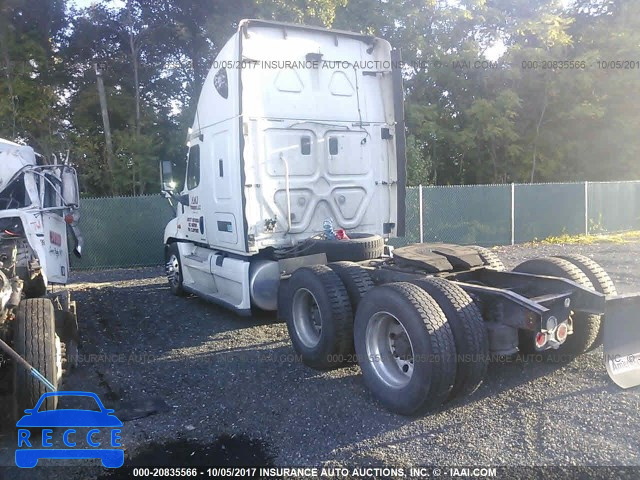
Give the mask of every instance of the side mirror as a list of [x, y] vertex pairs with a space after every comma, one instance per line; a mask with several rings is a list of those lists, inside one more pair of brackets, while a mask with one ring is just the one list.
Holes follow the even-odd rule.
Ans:
[[66, 166], [64, 166], [61, 174], [62, 188], [62, 196], [66, 206], [75, 208], [79, 207], [79, 190], [77, 174], [74, 168]]
[[183, 195], [176, 196], [179, 203], [185, 206], [189, 206], [189, 194], [185, 194]]
[[160, 167], [162, 190], [165, 192], [173, 192], [175, 188], [175, 183], [173, 180], [172, 169], [172, 165], [170, 161], [164, 161], [160, 162]]

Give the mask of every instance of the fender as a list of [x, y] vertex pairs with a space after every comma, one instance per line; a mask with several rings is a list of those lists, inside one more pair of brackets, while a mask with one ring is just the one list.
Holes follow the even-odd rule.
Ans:
[[167, 224], [164, 229], [163, 242], [166, 245], [171, 238], [178, 238], [178, 227], [177, 218], [172, 218]]

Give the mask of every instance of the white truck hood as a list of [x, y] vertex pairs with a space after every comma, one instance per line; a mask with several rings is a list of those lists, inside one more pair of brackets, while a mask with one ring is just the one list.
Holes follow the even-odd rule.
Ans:
[[28, 146], [23, 146], [13, 142], [4, 139], [0, 139], [0, 191], [4, 190], [14, 176], [18, 171], [26, 166], [32, 165], [36, 165], [36, 159], [34, 150]]

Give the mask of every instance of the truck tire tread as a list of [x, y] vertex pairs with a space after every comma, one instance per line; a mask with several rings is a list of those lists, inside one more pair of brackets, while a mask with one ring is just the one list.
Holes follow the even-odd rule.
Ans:
[[[16, 327], [15, 350], [20, 355], [52, 383], [56, 386], [57, 380], [57, 371], [55, 341], [55, 312], [52, 302], [45, 298], [31, 298], [22, 300], [16, 309]], [[47, 391], [46, 387], [21, 366], [16, 366], [14, 387], [18, 414], [26, 408], [33, 408], [42, 394]], [[54, 410], [57, 405], [57, 397], [49, 397], [43, 404], [41, 408], [45, 410]]]
[[[578, 254], [557, 255], [557, 257], [568, 261], [578, 267], [588, 277], [596, 291], [608, 296], [613, 296], [617, 295], [617, 290], [614, 283], [608, 274], [597, 262], [586, 256]], [[605, 314], [601, 318], [601, 323], [598, 334], [594, 343], [590, 348], [592, 349], [602, 344], [603, 324], [605, 320]]]
[[[295, 271], [289, 280], [286, 292], [285, 307], [287, 311], [283, 316], [287, 324], [288, 331], [295, 350], [301, 356], [304, 363], [312, 368], [324, 370], [338, 367], [346, 363], [353, 344], [353, 317], [348, 294], [345, 287], [337, 274], [326, 265], [314, 265], [301, 268]], [[298, 339], [293, 318], [292, 305], [294, 294], [300, 288], [305, 288], [313, 292], [323, 317], [323, 325], [319, 343], [313, 348], [308, 348]]]
[[[526, 261], [517, 266], [514, 270], [516, 272], [555, 276], [571, 280], [586, 288], [594, 289], [593, 284], [580, 268], [565, 259], [553, 257], [544, 257]], [[565, 343], [561, 348], [563, 352], [577, 355], [588, 351], [595, 342], [600, 329], [601, 317], [598, 315], [590, 314], [583, 312], [576, 312], [572, 314], [574, 329], [573, 334], [568, 337]]]
[[179, 271], [179, 281], [177, 285], [174, 285], [170, 280], [168, 281], [170, 290], [173, 295], [178, 296], [186, 296], [187, 294], [183, 287], [183, 280], [184, 280], [180, 255], [178, 247], [176, 243], [172, 243], [166, 246], [165, 263], [165, 267], [171, 255], [175, 255], [177, 260]]
[[356, 311], [359, 303], [362, 299], [374, 286], [373, 281], [367, 271], [355, 262], [342, 261], [328, 264], [328, 267], [332, 269], [340, 278], [346, 289], [352, 308], [352, 312]]
[[485, 266], [489, 267], [498, 271], [505, 271], [505, 266], [496, 253], [489, 249], [484, 247], [474, 245], [469, 247], [473, 249], [478, 253]]
[[[355, 326], [356, 353], [363, 372], [365, 383], [373, 394], [381, 403], [394, 412], [406, 415], [418, 415], [442, 405], [448, 397], [455, 380], [456, 368], [456, 349], [453, 334], [445, 316], [435, 300], [423, 290], [410, 283], [399, 282], [377, 286], [367, 294], [356, 315]], [[417, 362], [410, 383], [400, 392], [389, 388], [379, 380], [366, 353], [366, 329], [371, 316], [377, 312], [391, 310], [397, 311], [397, 318], [402, 320], [405, 329], [415, 330], [419, 333], [411, 339], [413, 347], [426, 338], [426, 351], [414, 351], [414, 355], [427, 355], [438, 361], [430, 362]], [[417, 371], [417, 366], [426, 369], [424, 373], [428, 375], [428, 385], [422, 384]]]
[[441, 278], [431, 277], [411, 282], [427, 292], [438, 304], [444, 313], [451, 328], [454, 337], [457, 354], [457, 364], [455, 382], [449, 396], [449, 400], [471, 394], [480, 386], [487, 372], [489, 351], [488, 335], [481, 312], [470, 296], [463, 290], [453, 283]]
[[384, 239], [378, 235], [355, 233], [349, 233], [349, 239], [341, 240], [313, 239], [306, 240], [307, 245], [303, 247], [305, 254], [310, 254], [325, 253], [328, 262], [349, 261], [362, 261], [375, 259], [381, 257], [384, 252]]

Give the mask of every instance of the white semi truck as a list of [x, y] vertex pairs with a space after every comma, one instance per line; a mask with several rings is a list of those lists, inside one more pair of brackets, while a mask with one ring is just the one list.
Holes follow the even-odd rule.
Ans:
[[[255, 309], [275, 311], [286, 321], [293, 347], [307, 365], [320, 370], [358, 361], [367, 386], [386, 407], [401, 414], [418, 414], [457, 396], [472, 393], [482, 381], [491, 354], [510, 355], [520, 350], [547, 355], [558, 350], [577, 355], [597, 345], [606, 303], [608, 324], [639, 297], [618, 298], [610, 278], [600, 267], [585, 257], [531, 259], [509, 273], [492, 251], [483, 248], [438, 244], [418, 244], [392, 250], [385, 243], [388, 238], [404, 235], [406, 166], [401, 55], [385, 40], [361, 34], [259, 20], [244, 20], [219, 54], [206, 78], [187, 140], [188, 152], [184, 188], [174, 192], [170, 162], [162, 162], [163, 190], [176, 206], [176, 216], [164, 229], [167, 274], [171, 291], [177, 295], [192, 293], [247, 316]], [[613, 377], [621, 386], [640, 382], [636, 371]], [[618, 341], [615, 351], [639, 353], [640, 344], [621, 346]]]
[[[21, 413], [25, 408], [32, 408], [45, 391], [58, 389], [63, 373], [77, 361], [78, 334], [75, 302], [71, 301], [69, 291], [60, 287], [68, 282], [69, 262], [67, 235], [68, 229], [75, 241], [74, 252], [81, 255], [82, 237], [78, 229], [79, 211], [79, 197], [77, 177], [75, 169], [54, 157], [53, 162], [35, 152], [31, 147], [0, 139], [0, 373], [6, 382], [13, 385], [14, 415]], [[56, 409], [57, 397], [50, 397], [42, 406], [43, 410]]]

